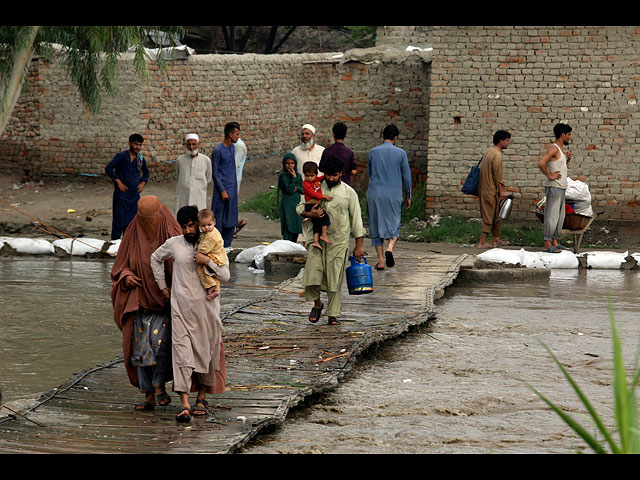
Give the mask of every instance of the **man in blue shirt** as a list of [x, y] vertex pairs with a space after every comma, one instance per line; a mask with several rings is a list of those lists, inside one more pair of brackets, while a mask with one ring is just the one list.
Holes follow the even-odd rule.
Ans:
[[238, 221], [238, 194], [235, 155], [235, 145], [240, 135], [240, 126], [235, 121], [225, 124], [224, 133], [224, 140], [214, 148], [211, 157], [213, 185], [213, 191], [211, 207], [216, 220], [216, 227], [219, 231], [224, 241], [224, 248], [231, 246]]
[[115, 155], [104, 169], [114, 183], [113, 206], [113, 215], [111, 239], [115, 240], [120, 238], [134, 217], [137, 213], [137, 205], [141, 193], [148, 182], [150, 172], [144, 158], [140, 153], [141, 147], [144, 140], [140, 134], [132, 134], [129, 138], [129, 149], [122, 151]]

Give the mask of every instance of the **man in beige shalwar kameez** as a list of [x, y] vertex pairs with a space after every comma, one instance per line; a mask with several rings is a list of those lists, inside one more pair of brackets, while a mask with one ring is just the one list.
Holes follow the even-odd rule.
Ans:
[[[192, 415], [199, 416], [207, 414], [206, 393], [224, 393], [225, 385], [225, 369], [224, 346], [222, 340], [222, 323], [220, 317], [220, 296], [210, 300], [206, 299], [207, 292], [202, 286], [197, 273], [198, 264], [206, 265], [209, 274], [225, 282], [229, 280], [229, 265], [219, 266], [204, 254], [197, 252], [196, 246], [199, 234], [197, 217], [198, 209], [194, 206], [185, 206], [178, 211], [177, 216], [183, 235], [170, 238], [151, 255], [151, 263], [154, 276], [163, 295], [171, 301], [173, 373], [173, 390], [179, 393], [182, 405], [182, 409], [176, 419], [180, 422], [189, 422]], [[164, 261], [173, 258], [173, 273], [171, 290], [167, 288], [164, 275]], [[189, 393], [197, 390], [196, 406], [191, 410], [189, 402]]]
[[323, 195], [332, 196], [332, 201], [322, 201], [322, 209], [305, 212], [304, 196], [296, 208], [298, 214], [309, 218], [322, 213], [329, 215], [331, 223], [327, 230], [331, 243], [321, 240], [322, 250], [313, 247], [313, 230], [307, 233], [306, 243], [308, 254], [303, 275], [303, 283], [305, 290], [305, 301], [315, 302], [308, 319], [314, 324], [318, 321], [324, 306], [320, 298], [320, 291], [326, 291], [328, 299], [327, 312], [329, 326], [340, 324], [338, 318], [341, 314], [341, 290], [345, 277], [345, 270], [348, 265], [350, 237], [355, 237], [354, 255], [358, 260], [364, 255], [363, 238], [366, 232], [363, 226], [358, 196], [354, 189], [340, 180], [344, 163], [338, 157], [330, 157], [326, 159], [324, 174], [325, 178], [321, 187]]
[[[503, 182], [503, 170], [502, 151], [508, 147], [511, 136], [509, 132], [500, 130], [494, 133], [493, 140], [494, 146], [487, 151], [481, 162], [478, 189], [479, 206], [482, 219], [482, 227], [478, 247], [483, 248], [503, 246], [509, 244], [499, 239], [502, 229], [502, 221], [498, 216], [501, 200], [505, 199], [508, 195]], [[492, 234], [492, 244], [487, 243], [488, 234]]]

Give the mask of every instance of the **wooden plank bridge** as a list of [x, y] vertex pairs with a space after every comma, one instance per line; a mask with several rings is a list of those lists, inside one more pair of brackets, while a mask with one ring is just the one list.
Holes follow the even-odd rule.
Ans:
[[189, 424], [178, 424], [175, 419], [180, 404], [177, 395], [171, 391], [172, 404], [152, 411], [135, 411], [133, 407], [141, 400], [141, 394], [129, 384], [121, 357], [74, 375], [62, 385], [44, 394], [35, 405], [23, 412], [16, 412], [0, 417], [0, 453], [234, 453], [267, 427], [282, 425], [290, 409], [316, 394], [335, 388], [352, 367], [359, 354], [378, 343], [398, 336], [436, 316], [434, 302], [455, 279], [462, 264], [473, 257], [408, 251], [396, 248], [396, 267], [380, 272], [374, 271], [374, 294], [349, 296], [344, 286], [342, 325], [327, 326], [325, 312], [317, 324], [308, 323], [307, 318], [311, 305], [302, 298], [301, 275], [284, 283], [264, 297], [233, 308], [223, 314], [224, 334], [227, 363], [227, 388], [224, 394], [208, 396], [210, 416], [194, 419]]

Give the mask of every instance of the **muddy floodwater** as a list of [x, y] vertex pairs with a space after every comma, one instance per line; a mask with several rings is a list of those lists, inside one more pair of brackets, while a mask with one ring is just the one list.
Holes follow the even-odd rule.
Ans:
[[613, 408], [610, 330], [606, 293], [608, 289], [621, 335], [628, 367], [632, 367], [640, 330], [638, 287], [640, 273], [613, 271], [553, 270], [549, 282], [500, 284], [448, 288], [446, 297], [438, 302], [437, 319], [424, 328], [388, 343], [366, 358], [341, 386], [306, 408], [297, 409], [283, 427], [252, 442], [245, 453], [568, 453], [578, 451], [590, 452], [582, 441], [525, 386], [527, 381], [591, 429], [583, 408], [540, 342], [544, 342], [568, 368], [608, 426], [613, 427]]
[[[582, 441], [526, 386], [528, 382], [590, 428], [581, 404], [541, 343], [546, 344], [564, 363], [609, 426], [613, 427], [613, 408], [610, 328], [606, 297], [609, 292], [628, 367], [632, 368], [640, 331], [638, 290], [640, 273], [606, 270], [554, 270], [549, 281], [448, 287], [445, 297], [437, 302], [437, 319], [368, 353], [338, 388], [291, 412], [284, 426], [259, 436], [242, 450], [244, 454], [261, 453], [550, 453], [589, 452]], [[39, 398], [40, 394], [63, 383], [74, 373], [114, 358], [121, 353], [121, 336], [113, 321], [109, 294], [111, 261], [3, 257], [0, 261], [0, 386], [3, 404], [13, 406]], [[275, 286], [283, 279], [268, 279], [250, 272], [246, 265], [232, 264], [232, 282]], [[225, 287], [234, 290], [225, 292], [224, 311], [255, 296], [264, 296], [265, 290]]]
[[[122, 336], [114, 322], [110, 294], [111, 283], [110, 274], [113, 262], [108, 260], [63, 259], [51, 257], [23, 257], [19, 258], [0, 258], [0, 380], [1, 404], [27, 405], [45, 392], [62, 384], [75, 373], [115, 358], [122, 352]], [[246, 264], [231, 263], [231, 282], [258, 287], [254, 288], [223, 285], [225, 299], [220, 308], [223, 314], [234, 306], [269, 293], [261, 287], [278, 285], [285, 278], [269, 277], [251, 272]], [[0, 415], [8, 413], [0, 410]]]

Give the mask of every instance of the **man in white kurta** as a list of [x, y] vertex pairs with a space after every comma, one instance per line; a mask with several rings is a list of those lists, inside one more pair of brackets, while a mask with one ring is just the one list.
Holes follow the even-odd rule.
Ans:
[[[341, 290], [349, 257], [349, 245], [351, 235], [355, 238], [354, 256], [359, 259], [364, 255], [363, 238], [366, 233], [363, 224], [358, 196], [354, 189], [340, 180], [343, 167], [342, 161], [335, 157], [329, 157], [326, 163], [325, 179], [322, 184], [322, 193], [332, 197], [331, 201], [322, 201], [321, 210], [330, 217], [331, 223], [326, 232], [332, 243], [321, 242], [322, 250], [312, 246], [313, 240], [313, 231], [306, 240], [308, 253], [303, 276], [303, 283], [305, 290], [305, 300], [315, 302], [308, 319], [313, 323], [317, 322], [324, 306], [320, 299], [320, 291], [326, 291], [328, 299], [327, 312], [329, 325], [336, 325], [340, 323], [337, 319], [341, 314]], [[296, 208], [299, 215], [311, 217], [314, 212], [304, 212], [304, 197]]]
[[[192, 413], [189, 407], [189, 392], [197, 391], [196, 409], [202, 414], [206, 414], [206, 393], [220, 393], [224, 391], [225, 373], [224, 350], [222, 339], [222, 323], [220, 317], [220, 295], [212, 300], [206, 300], [207, 293], [200, 281], [197, 272], [198, 264], [206, 265], [208, 273], [222, 281], [229, 281], [229, 272], [228, 265], [221, 267], [204, 255], [197, 253], [196, 243], [198, 238], [197, 206], [185, 206], [178, 211], [177, 218], [184, 234], [170, 238], [151, 255], [151, 264], [154, 277], [163, 295], [170, 296], [171, 314], [173, 369], [173, 390], [180, 394], [183, 410], [178, 421], [188, 421]], [[171, 258], [173, 259], [172, 286], [166, 285], [164, 262]], [[189, 414], [182, 414], [187, 410]]]
[[[296, 156], [298, 172], [301, 178], [304, 178], [303, 165], [310, 160], [319, 166], [322, 155], [325, 149], [323, 146], [316, 144], [316, 130], [314, 126], [310, 124], [306, 124], [302, 126], [300, 136], [301, 140], [299, 145], [292, 149], [292, 153]], [[308, 218], [303, 218], [302, 227], [302, 237], [306, 243], [309, 232], [312, 232], [312, 223]], [[318, 169], [318, 176], [322, 176], [323, 172]]]
[[177, 179], [175, 200], [174, 207], [174, 214], [182, 207], [186, 205], [195, 205], [200, 209], [208, 208], [207, 193], [208, 185], [212, 180], [212, 170], [211, 161], [209, 157], [198, 152], [200, 142], [199, 137], [195, 134], [188, 134], [185, 138], [185, 146], [188, 152], [178, 157], [176, 164], [176, 171]]

